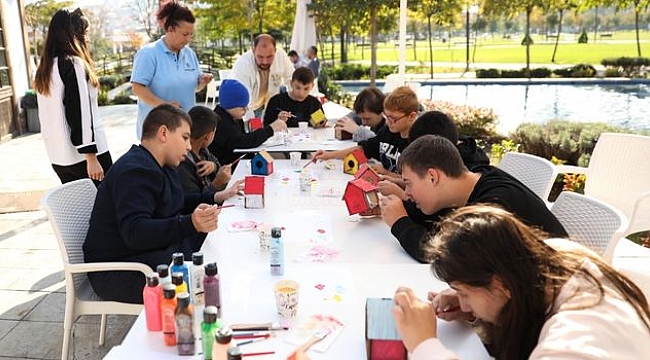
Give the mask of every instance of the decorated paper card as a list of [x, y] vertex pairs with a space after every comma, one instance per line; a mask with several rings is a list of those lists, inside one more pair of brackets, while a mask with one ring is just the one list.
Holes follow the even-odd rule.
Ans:
[[322, 340], [311, 347], [310, 349], [322, 353], [326, 352], [334, 342], [338, 336], [344, 329], [344, 324], [338, 319], [330, 315], [320, 314], [313, 315], [304, 321], [299, 323], [290, 330], [285, 339], [289, 343], [298, 346], [302, 345], [311, 339], [316, 333], [325, 331], [327, 334]]

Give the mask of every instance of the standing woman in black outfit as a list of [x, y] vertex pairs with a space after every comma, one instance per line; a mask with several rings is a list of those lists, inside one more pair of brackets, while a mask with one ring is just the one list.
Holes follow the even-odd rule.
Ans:
[[56, 12], [49, 25], [44, 47], [34, 82], [37, 95], [42, 137], [52, 166], [62, 183], [84, 178], [91, 178], [97, 186], [113, 163], [108, 148], [102, 122], [99, 116], [97, 97], [99, 92], [99, 81], [94, 69], [94, 65], [87, 47], [86, 36], [89, 23], [80, 10], [70, 11], [63, 9]]

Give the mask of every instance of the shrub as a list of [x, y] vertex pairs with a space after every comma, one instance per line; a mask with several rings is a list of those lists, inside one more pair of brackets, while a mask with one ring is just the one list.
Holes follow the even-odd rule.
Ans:
[[619, 70], [618, 68], [606, 68], [605, 71], [604, 76], [607, 77], [621, 77], [622, 75]]
[[499, 78], [501, 77], [501, 73], [499, 69], [491, 68], [489, 69], [477, 69], [476, 72], [476, 77], [479, 78]]
[[435, 110], [443, 112], [451, 117], [455, 122], [458, 127], [460, 133], [468, 135], [478, 139], [486, 140], [498, 136], [496, 132], [496, 124], [499, 118], [491, 108], [479, 108], [466, 105], [459, 105], [444, 101], [439, 101], [425, 100], [421, 103], [426, 111], [430, 111]]
[[587, 44], [588, 42], [588, 36], [586, 30], [586, 29], [583, 28], [583, 29], [580, 36], [579, 35], [578, 42], [580, 44]]
[[642, 76], [644, 71], [650, 64], [650, 59], [642, 57], [622, 57], [618, 58], [609, 58], [601, 60], [601, 64], [609, 69], [610, 68], [615, 68], [620, 73], [624, 76], [629, 77], [635, 77]]
[[551, 70], [547, 68], [543, 67], [542, 68], [538, 68], [532, 69], [530, 74], [532, 78], [546, 78], [550, 77], [551, 74]]
[[490, 152], [491, 162], [497, 164], [501, 161], [505, 153], [510, 152], [518, 152], [520, 145], [509, 139], [504, 139], [499, 142], [491, 145]]
[[115, 88], [121, 81], [121, 76], [117, 75], [104, 75], [106, 76], [101, 76], [99, 77], [99, 81], [101, 89], [105, 90], [109, 90]]
[[109, 102], [108, 95], [107, 91], [101, 90], [100, 91], [98, 94], [98, 106], [104, 106], [109, 105]]
[[596, 70], [592, 65], [588, 64], [578, 64], [571, 68], [571, 77], [594, 77], [596, 74]]
[[595, 141], [602, 132], [620, 132], [621, 129], [602, 123], [592, 123], [572, 122], [561, 120], [554, 120], [546, 124], [540, 124], [526, 123], [519, 125], [511, 135], [512, 140], [516, 143], [520, 144], [521, 151], [539, 156], [548, 159], [554, 157], [564, 160], [568, 164], [582, 166], [586, 166], [595, 145]]
[[136, 103], [126, 92], [122, 92], [114, 97], [111, 103], [115, 105], [120, 104], [132, 104]]
[[504, 78], [524, 78], [526, 77], [525, 70], [523, 69], [521, 70], [502, 70], [501, 73], [501, 77]]

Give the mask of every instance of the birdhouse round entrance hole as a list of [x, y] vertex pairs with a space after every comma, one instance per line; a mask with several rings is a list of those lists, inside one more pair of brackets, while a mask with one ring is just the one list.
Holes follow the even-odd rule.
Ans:
[[258, 169], [262, 169], [264, 165], [264, 163], [263, 162], [258, 160], [257, 162], [256, 160], [254, 166]]
[[355, 161], [353, 159], [349, 159], [347, 164], [349, 168], [354, 168], [355, 166]]

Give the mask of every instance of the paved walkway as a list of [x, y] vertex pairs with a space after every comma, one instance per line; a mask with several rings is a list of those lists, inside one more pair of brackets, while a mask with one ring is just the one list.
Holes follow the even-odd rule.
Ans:
[[[60, 359], [65, 293], [61, 256], [50, 225], [44, 213], [38, 209], [38, 203], [43, 192], [59, 184], [47, 158], [40, 134], [28, 134], [0, 144], [0, 275], [0, 360], [13, 359]], [[109, 316], [105, 346], [98, 346], [99, 316], [82, 316], [77, 320], [71, 345], [71, 352], [75, 359], [100, 359], [115, 345], [119, 344], [134, 322], [135, 316]], [[100, 108], [107, 131], [109, 147], [114, 160], [126, 152], [135, 139], [135, 105], [119, 105]], [[647, 266], [650, 262], [650, 250], [624, 240], [615, 250], [614, 265], [628, 273], [650, 296], [650, 278], [647, 274]]]

